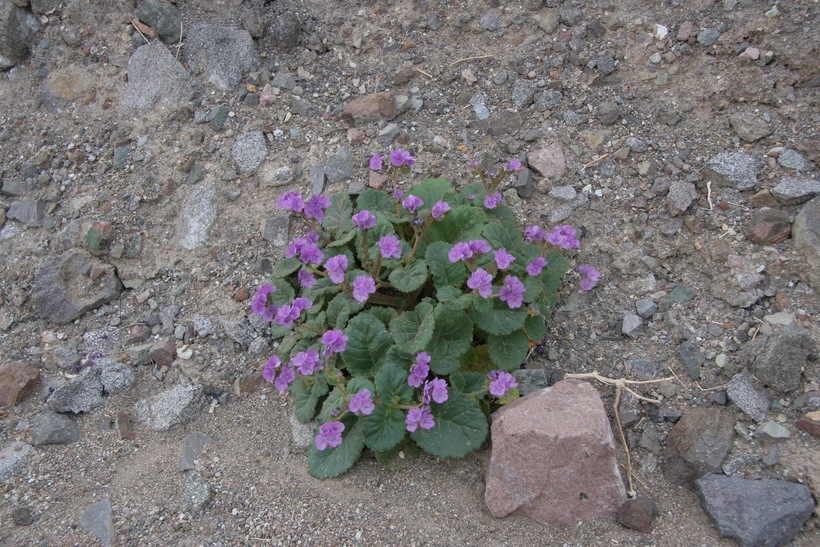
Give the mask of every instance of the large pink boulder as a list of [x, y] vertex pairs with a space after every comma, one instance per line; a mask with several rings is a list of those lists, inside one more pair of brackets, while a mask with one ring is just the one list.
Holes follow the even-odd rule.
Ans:
[[493, 415], [491, 431], [492, 455], [486, 478], [485, 500], [490, 511], [497, 518], [516, 512], [546, 525], [569, 525], [603, 516], [614, 515], [626, 498], [625, 488], [619, 472], [614, 441], [608, 418], [599, 395], [590, 383], [573, 380], [565, 380], [505, 405]]

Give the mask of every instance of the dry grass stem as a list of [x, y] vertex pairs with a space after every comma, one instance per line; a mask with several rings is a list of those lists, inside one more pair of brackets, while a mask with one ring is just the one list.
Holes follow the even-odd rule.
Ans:
[[477, 60], [481, 59], [490, 58], [494, 57], [494, 55], [488, 54], [484, 55], [468, 57], [460, 59], [449, 64], [448, 67], [451, 67], [461, 63], [473, 60]]

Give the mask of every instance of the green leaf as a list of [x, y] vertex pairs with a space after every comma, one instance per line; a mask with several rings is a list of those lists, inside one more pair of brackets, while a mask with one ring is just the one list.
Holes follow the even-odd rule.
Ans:
[[466, 353], [461, 357], [462, 368], [471, 371], [485, 374], [495, 368], [493, 363], [489, 357], [489, 352], [487, 344], [483, 344], [470, 347]]
[[[491, 222], [486, 225], [482, 231], [482, 235], [491, 245], [495, 249], [503, 248], [510, 253], [519, 256], [519, 252], [522, 246], [522, 240], [515, 224], [511, 224], [509, 230], [505, 225], [495, 222]], [[518, 258], [516, 262], [522, 259]]]
[[452, 247], [452, 244], [442, 241], [438, 241], [429, 245], [426, 250], [425, 257], [434, 281], [434, 285], [439, 289], [446, 286], [450, 286], [460, 288], [467, 279], [469, 274], [466, 266], [463, 262], [453, 263], [449, 261], [448, 254]]
[[373, 396], [375, 393], [375, 387], [373, 383], [370, 379], [363, 377], [354, 377], [356, 378], [351, 378], [347, 385], [346, 392], [351, 396], [355, 395], [355, 394], [364, 389], [367, 389]]
[[327, 309], [327, 320], [329, 328], [338, 329], [344, 329], [351, 315], [358, 312], [364, 307], [364, 303], [359, 302], [353, 299], [345, 293], [339, 293], [329, 303]]
[[388, 212], [395, 209], [395, 203], [391, 196], [384, 192], [371, 189], [365, 189], [358, 195], [357, 202], [357, 207], [359, 211], [363, 210], [367, 210], [374, 214], [377, 212]]
[[456, 390], [451, 390], [445, 403], [432, 405], [432, 413], [435, 419], [435, 425], [431, 430], [418, 429], [411, 434], [411, 438], [424, 450], [429, 453], [442, 458], [462, 457], [479, 448], [486, 438], [488, 433], [487, 419], [482, 412], [476, 400], [467, 396]]
[[415, 353], [424, 350], [432, 338], [435, 325], [435, 320], [432, 305], [425, 303], [419, 303], [414, 311], [406, 311], [390, 322], [389, 331], [395, 344], [403, 351], [409, 353]]
[[341, 391], [338, 387], [334, 387], [325, 400], [319, 413], [317, 419], [321, 424], [336, 419], [332, 416], [334, 415], [338, 416], [345, 402], [345, 398]]
[[456, 372], [450, 375], [449, 379], [452, 386], [459, 391], [465, 394], [470, 394], [483, 389], [488, 386], [488, 379], [486, 375], [479, 372], [469, 371], [464, 372]]
[[316, 448], [314, 443], [311, 444], [308, 457], [308, 466], [309, 472], [313, 477], [321, 479], [336, 477], [350, 469], [359, 458], [364, 447], [364, 436], [362, 430], [362, 420], [352, 415], [347, 415], [341, 420], [345, 425], [345, 429], [342, 434], [342, 442], [337, 448], [328, 447], [321, 452]]
[[463, 294], [459, 288], [447, 285], [437, 289], [436, 296], [439, 302], [446, 304], [450, 309], [465, 310], [472, 305], [474, 295], [470, 293]]
[[459, 359], [472, 344], [473, 334], [472, 323], [465, 312], [453, 309], [446, 305], [441, 304], [436, 306], [434, 314], [435, 320], [435, 326], [432, 338], [428, 346], [431, 357], [430, 367], [435, 373], [443, 375], [455, 371], [460, 365]]
[[303, 323], [309, 328], [302, 331], [302, 336], [309, 339], [316, 338], [327, 330], [327, 320], [325, 311], [321, 311]]
[[340, 354], [352, 376], [371, 376], [381, 368], [388, 350], [392, 344], [391, 338], [382, 323], [372, 315], [360, 314], [349, 321], [348, 325], [344, 331], [348, 338], [345, 351]]
[[461, 241], [466, 241], [479, 238], [484, 222], [484, 216], [481, 210], [471, 206], [462, 206], [454, 208], [446, 214], [443, 220], [432, 222], [425, 235], [419, 243], [418, 250], [420, 254], [425, 253], [428, 246], [437, 241], [443, 241], [452, 244]]
[[378, 319], [386, 328], [393, 319], [397, 317], [398, 314], [394, 308], [392, 308], [381, 306], [374, 306], [369, 308], [366, 313]]
[[390, 450], [398, 444], [405, 436], [405, 413], [400, 409], [379, 404], [370, 415], [364, 418], [363, 430], [365, 443], [368, 447], [377, 452]]
[[524, 276], [523, 281], [522, 281], [525, 288], [525, 292], [523, 296], [523, 303], [529, 303], [534, 302], [541, 296], [543, 288], [543, 284], [539, 277]]
[[329, 278], [324, 277], [318, 279], [314, 285], [303, 294], [305, 296], [313, 301], [317, 301], [322, 295], [332, 295], [341, 291], [340, 286], [333, 283]]
[[291, 257], [289, 258], [284, 258], [277, 262], [272, 271], [272, 277], [277, 278], [283, 278], [297, 271], [302, 266], [302, 262], [297, 257]]
[[487, 299], [475, 298], [472, 307], [467, 311], [474, 322], [476, 326], [490, 334], [502, 335], [507, 334], [521, 327], [527, 316], [527, 312], [525, 307], [514, 309], [509, 308], [506, 303], [497, 298]]
[[423, 199], [425, 208], [432, 208], [436, 202], [443, 199], [446, 194], [454, 192], [453, 186], [447, 179], [441, 178], [428, 179], [410, 189], [408, 193]]
[[503, 370], [508, 371], [516, 370], [526, 360], [529, 350], [529, 341], [527, 335], [521, 330], [517, 330], [509, 334], [503, 335], [490, 335], [488, 340], [489, 356], [496, 365]]
[[344, 235], [354, 228], [351, 218], [353, 214], [353, 208], [348, 194], [344, 193], [337, 193], [331, 196], [331, 206], [326, 210], [321, 225], [328, 231], [334, 234], [334, 239], [339, 239]]
[[549, 314], [551, 309], [558, 303], [558, 296], [561, 289], [563, 277], [569, 269], [569, 263], [563, 255], [557, 251], [553, 251], [547, 257], [548, 265], [544, 270], [539, 277], [543, 287], [541, 296], [537, 301], [538, 308], [540, 313], [545, 316]]
[[290, 391], [294, 398], [294, 416], [302, 423], [308, 423], [313, 419], [316, 414], [316, 409], [320, 398], [328, 393], [329, 389], [326, 381], [322, 376], [318, 376], [315, 380], [302, 377], [298, 377], [290, 387]]
[[524, 329], [529, 339], [539, 344], [544, 338], [546, 334], [546, 326], [544, 318], [539, 315], [528, 316], [524, 324]]
[[381, 369], [376, 376], [375, 381], [376, 395], [381, 404], [385, 404], [389, 405], [400, 404], [404, 405], [409, 403], [413, 394], [413, 389], [407, 382], [409, 365], [406, 367], [401, 365], [398, 359], [398, 353], [392, 352], [392, 357]]
[[493, 209], [486, 211], [488, 218], [506, 225], [512, 226], [517, 225], [517, 220], [512, 210], [508, 207], [504, 205], [500, 205]]
[[346, 232], [342, 233], [338, 238], [331, 242], [326, 245], [326, 249], [330, 249], [338, 247], [342, 247], [354, 239], [358, 233], [358, 229], [354, 227]]
[[286, 281], [280, 278], [274, 278], [271, 282], [277, 289], [269, 295], [269, 301], [278, 306], [282, 306], [291, 303], [295, 296], [295, 292], [292, 286]]
[[417, 260], [407, 266], [394, 269], [390, 274], [388, 278], [393, 287], [402, 292], [406, 293], [414, 291], [422, 286], [427, 279], [427, 267], [425, 261], [421, 260]]

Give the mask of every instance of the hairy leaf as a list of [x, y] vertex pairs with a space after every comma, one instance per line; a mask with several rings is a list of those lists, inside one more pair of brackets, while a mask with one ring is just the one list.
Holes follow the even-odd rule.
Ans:
[[487, 420], [480, 408], [477, 401], [456, 390], [450, 390], [448, 399], [445, 403], [432, 405], [432, 413], [435, 419], [435, 425], [431, 430], [418, 429], [411, 434], [411, 438], [424, 450], [438, 457], [447, 458], [462, 457], [479, 448], [486, 438], [488, 433], [488, 427]]

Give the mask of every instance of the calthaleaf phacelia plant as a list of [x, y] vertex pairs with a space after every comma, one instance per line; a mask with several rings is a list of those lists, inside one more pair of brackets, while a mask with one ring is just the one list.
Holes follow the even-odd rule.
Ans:
[[[334, 477], [350, 469], [366, 446], [382, 461], [413, 445], [441, 458], [460, 457], [480, 447], [487, 435], [491, 404], [502, 404], [519, 396], [513, 374], [545, 336], [545, 317], [558, 300], [569, 265], [561, 250], [578, 249], [580, 244], [572, 226], [557, 226], [549, 232], [538, 226], [527, 226], [522, 234], [497, 188], [506, 175], [522, 167], [515, 159], [492, 177], [474, 168], [480, 179], [457, 190], [446, 179], [429, 179], [403, 192], [397, 179], [409, 173], [414, 160], [410, 153], [399, 149], [384, 157], [377, 154], [370, 159], [370, 169], [387, 172], [393, 184], [390, 193], [367, 189], [353, 199], [347, 194], [304, 198], [294, 191], [278, 197], [278, 206], [299, 216], [306, 223], [307, 234], [294, 240], [274, 269], [272, 281], [259, 287], [252, 301], [252, 311], [272, 323], [272, 336], [283, 339], [262, 370], [264, 379], [293, 396], [296, 417], [303, 423], [317, 422], [317, 433], [308, 458], [310, 474], [318, 478]], [[590, 265], [579, 265], [581, 292], [596, 286], [600, 273]]]

